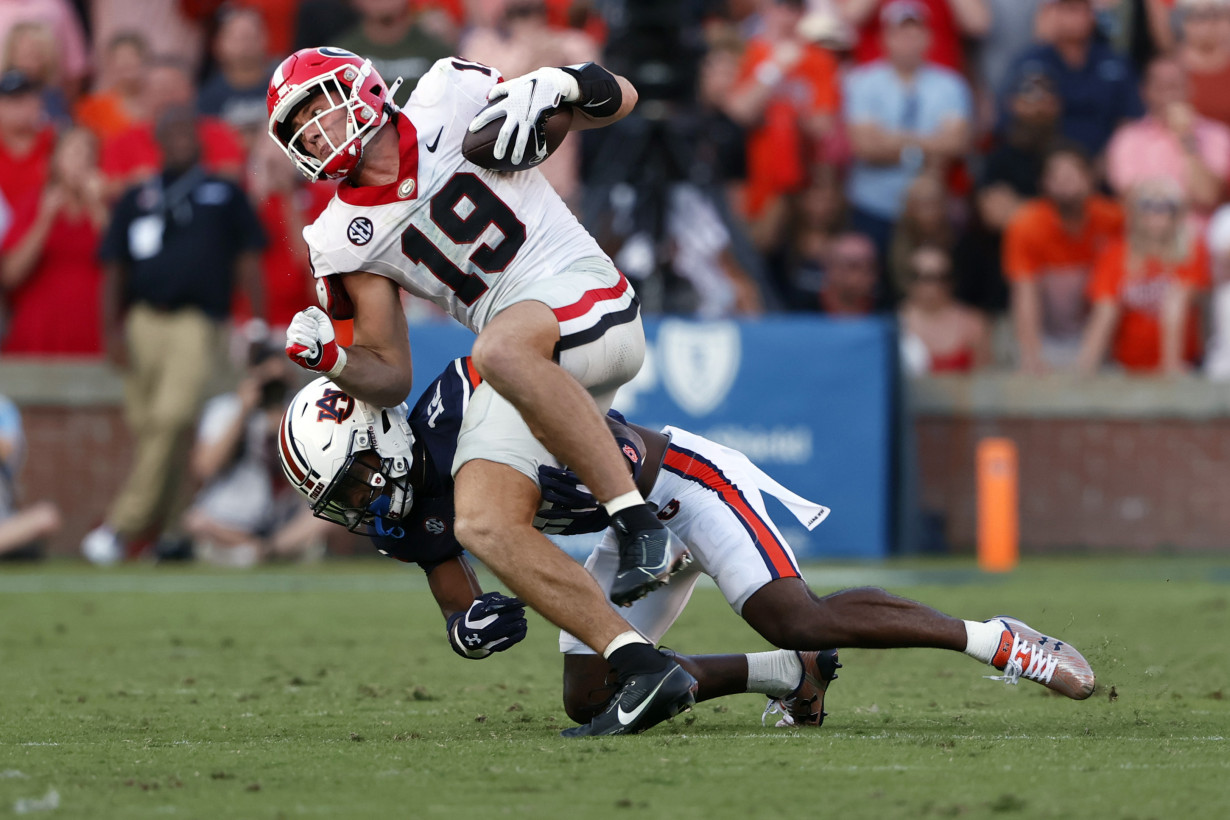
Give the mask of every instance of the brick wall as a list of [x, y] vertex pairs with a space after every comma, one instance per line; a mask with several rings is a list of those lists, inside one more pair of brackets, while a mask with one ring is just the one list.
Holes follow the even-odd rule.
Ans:
[[53, 500], [63, 515], [65, 526], [51, 546], [54, 552], [75, 552], [84, 534], [101, 521], [116, 489], [127, 473], [131, 450], [129, 434], [123, 422], [121, 409], [113, 405], [88, 407], [22, 406], [22, 417], [27, 443], [27, 457], [22, 476], [23, 497], [28, 501]]
[[1157, 549], [1224, 550], [1230, 546], [1230, 420], [1018, 418], [977, 419], [960, 416], [919, 415], [915, 422], [922, 507], [944, 514], [949, 542], [958, 549], [971, 550], [976, 540], [975, 448], [980, 438], [1000, 435], [1013, 440], [1018, 448], [1021, 545], [1025, 552], [1048, 552], [1071, 547], [1138, 552]]
[[[973, 550], [976, 528], [975, 447], [982, 436], [1005, 436], [1015, 441], [1019, 451], [1021, 544], [1026, 552], [1046, 552], [1071, 548], [1126, 551], [1169, 549], [1205, 551], [1230, 549], [1230, 426], [1230, 387], [1195, 379], [1163, 381], [1106, 376], [1078, 383], [1061, 376], [1042, 379], [992, 373], [969, 377], [933, 378], [911, 383], [907, 393], [913, 419], [921, 506], [944, 516], [948, 541], [957, 551]], [[119, 383], [112, 372], [96, 364], [74, 365], [0, 362], [0, 387], [21, 406], [29, 445], [23, 480], [26, 498], [55, 500], [67, 524], [51, 546], [54, 553], [76, 554], [82, 535], [101, 520], [130, 463], [130, 439], [121, 416]], [[368, 548], [337, 527], [334, 551], [368, 553]]]

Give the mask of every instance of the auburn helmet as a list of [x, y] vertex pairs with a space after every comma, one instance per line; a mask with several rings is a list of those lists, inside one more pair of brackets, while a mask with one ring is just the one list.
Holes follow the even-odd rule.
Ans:
[[[370, 62], [344, 49], [332, 47], [304, 48], [289, 56], [275, 69], [267, 90], [268, 132], [304, 175], [312, 180], [340, 178], [352, 172], [361, 158], [364, 145], [397, 112], [391, 97], [402, 81], [400, 77], [390, 89]], [[309, 150], [304, 138], [309, 130], [322, 136], [321, 143], [330, 153], [318, 158]], [[291, 122], [303, 107], [314, 100], [312, 115], [297, 129]], [[344, 122], [344, 136], [333, 122], [336, 118]], [[343, 112], [335, 118], [333, 112]]]
[[413, 492], [409, 478], [413, 457], [414, 436], [407, 420], [409, 410], [405, 403], [388, 409], [376, 408], [354, 398], [324, 376], [299, 391], [284, 414], [279, 431], [279, 452], [282, 468], [290, 483], [309, 500], [314, 515], [341, 524], [353, 531], [367, 525], [380, 535], [389, 535], [412, 508]]

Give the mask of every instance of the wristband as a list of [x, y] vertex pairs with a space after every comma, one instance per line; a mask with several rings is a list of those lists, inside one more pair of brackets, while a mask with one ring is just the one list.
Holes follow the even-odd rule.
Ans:
[[348, 359], [346, 349], [339, 345], [337, 348], [337, 359], [334, 364], [325, 374], [331, 381], [335, 381], [339, 377], [346, 365]]
[[613, 74], [596, 63], [591, 62], [578, 65], [561, 67], [577, 81], [579, 92], [576, 100], [568, 100], [590, 117], [603, 118], [615, 115], [620, 109], [623, 99], [620, 85]]

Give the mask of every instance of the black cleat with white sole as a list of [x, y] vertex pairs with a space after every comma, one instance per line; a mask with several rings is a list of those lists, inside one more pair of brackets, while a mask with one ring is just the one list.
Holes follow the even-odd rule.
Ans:
[[563, 737], [582, 737], [636, 734], [693, 707], [698, 683], [696, 679], [676, 663], [671, 662], [664, 670], [656, 673], [633, 675], [616, 692], [606, 709], [586, 724], [570, 728], [560, 732]]
[[686, 550], [677, 550], [671, 532], [664, 527], [627, 531], [616, 524], [614, 528], [619, 542], [619, 566], [609, 593], [612, 602], [620, 606], [627, 606], [667, 583], [676, 568], [676, 563], [687, 556]]

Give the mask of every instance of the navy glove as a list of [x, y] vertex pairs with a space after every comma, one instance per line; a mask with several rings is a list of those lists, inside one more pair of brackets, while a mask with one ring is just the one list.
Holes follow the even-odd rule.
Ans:
[[550, 506], [549, 512], [544, 506], [544, 512], [552, 519], [576, 519], [592, 514], [598, 507], [598, 500], [580, 485], [580, 480], [572, 471], [540, 464], [538, 472], [543, 501]]
[[505, 596], [497, 592], [488, 592], [475, 599], [467, 611], [454, 613], [447, 619], [447, 631], [450, 645], [457, 654], [468, 659], [484, 659], [493, 652], [504, 651], [523, 639], [527, 633], [524, 605], [518, 599]]

